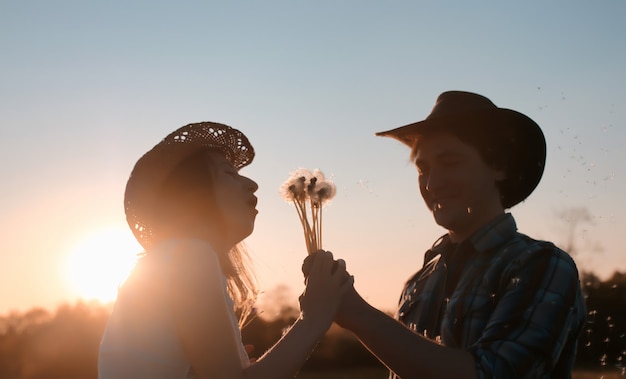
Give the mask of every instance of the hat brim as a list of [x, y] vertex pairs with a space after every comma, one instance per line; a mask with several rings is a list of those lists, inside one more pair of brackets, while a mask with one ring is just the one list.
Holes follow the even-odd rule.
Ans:
[[376, 136], [380, 136], [393, 138], [411, 147], [420, 136], [438, 130], [447, 130], [456, 127], [472, 127], [479, 131], [488, 127], [500, 126], [504, 128], [509, 127], [515, 129], [531, 128], [543, 138], [543, 134], [537, 124], [531, 119], [523, 114], [513, 110], [500, 108], [480, 110], [441, 117], [431, 117], [424, 120], [385, 131], [375, 133]]

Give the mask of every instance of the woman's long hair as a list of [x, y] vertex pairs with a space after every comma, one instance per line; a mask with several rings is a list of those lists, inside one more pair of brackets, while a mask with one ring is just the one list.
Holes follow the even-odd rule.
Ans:
[[227, 289], [236, 307], [240, 314], [239, 321], [240, 328], [243, 328], [251, 315], [258, 295], [256, 278], [251, 268], [251, 261], [248, 250], [242, 241], [229, 251], [227, 258], [223, 262], [220, 258], [220, 264], [227, 279]]
[[[172, 221], [167, 212], [162, 218], [171, 228], [174, 223], [174, 231], [163, 232], [162, 238], [169, 236], [186, 236], [193, 237], [193, 228], [198, 226], [192, 224], [198, 220], [192, 213], [198, 209], [198, 204], [188, 204], [184, 195], [186, 188], [200, 187], [207, 191], [207, 201], [204, 207], [199, 208], [199, 217], [205, 217], [209, 213], [218, 220], [223, 216], [219, 213], [214, 194], [215, 182], [214, 178], [216, 169], [208, 153], [215, 150], [205, 149], [192, 154], [177, 165], [165, 181], [159, 191], [165, 213], [169, 207], [181, 207], [185, 216], [181, 222]], [[243, 326], [250, 316], [258, 294], [256, 278], [252, 269], [252, 263], [245, 243], [241, 242], [236, 245], [226, 254], [217, 254], [223, 274], [226, 278], [228, 292], [232, 299], [235, 307], [235, 311], [240, 314], [239, 325]]]

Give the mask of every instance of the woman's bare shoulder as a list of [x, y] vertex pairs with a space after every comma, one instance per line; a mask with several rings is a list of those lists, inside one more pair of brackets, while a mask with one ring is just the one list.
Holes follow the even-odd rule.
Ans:
[[199, 291], [206, 295], [213, 294], [217, 296], [223, 296], [223, 282], [224, 278], [217, 255], [211, 246], [206, 242], [199, 240], [181, 240], [176, 242], [168, 251], [169, 267], [172, 289], [182, 291], [191, 294], [197, 293]]

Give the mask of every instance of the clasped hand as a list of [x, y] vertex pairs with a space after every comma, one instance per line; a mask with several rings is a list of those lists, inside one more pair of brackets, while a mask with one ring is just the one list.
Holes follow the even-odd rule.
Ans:
[[303, 318], [309, 318], [323, 323], [329, 328], [341, 303], [343, 296], [353, 285], [354, 279], [346, 270], [346, 263], [342, 259], [334, 260], [332, 253], [328, 251], [320, 250], [306, 257], [303, 263], [302, 268], [305, 278], [306, 287], [303, 293], [300, 297], [300, 305]]

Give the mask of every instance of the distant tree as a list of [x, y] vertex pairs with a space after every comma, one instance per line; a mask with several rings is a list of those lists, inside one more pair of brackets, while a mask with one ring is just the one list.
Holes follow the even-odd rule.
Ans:
[[299, 313], [299, 306], [296, 297], [288, 286], [283, 284], [279, 284], [271, 290], [262, 292], [260, 295], [256, 305], [257, 315], [266, 320], [274, 320], [278, 318], [294, 319], [298, 317]]
[[13, 314], [8, 321], [9, 325], [0, 336], [0, 378], [31, 379], [53, 379], [57, 378], [74, 379], [82, 379], [97, 378], [97, 358], [99, 343], [109, 314], [108, 309], [92, 304], [79, 303], [72, 305], [61, 305], [52, 316], [46, 311], [36, 308], [22, 315]]
[[600, 367], [609, 370], [621, 370], [626, 362], [626, 273], [615, 272], [610, 279], [601, 282], [594, 274], [584, 273], [582, 277], [582, 282], [587, 304], [587, 322], [579, 342], [577, 358], [577, 364], [581, 366], [590, 366], [596, 368]]
[[[35, 308], [24, 313], [14, 313], [0, 317], [0, 379], [97, 379], [97, 358], [99, 343], [110, 312], [110, 307], [97, 304], [78, 303], [73, 305], [62, 305], [54, 313], [41, 308]], [[593, 272], [581, 271], [581, 279], [587, 300], [588, 322], [579, 341], [577, 365], [616, 371], [624, 366], [626, 357], [626, 272], [615, 272], [607, 281], [602, 281]], [[352, 334], [334, 324], [322, 339], [304, 367], [302, 371], [314, 371], [318, 369], [383, 366], [360, 343]], [[281, 311], [273, 319], [254, 317], [242, 330], [243, 343], [256, 347], [251, 357], [259, 357], [276, 342], [293, 322], [298, 313], [294, 306], [274, 304]], [[288, 298], [284, 289], [280, 289], [276, 298], [282, 301]]]
[[565, 222], [560, 224], [563, 228], [563, 240], [560, 246], [571, 255], [580, 259], [580, 252], [595, 253], [602, 252], [603, 246], [593, 239], [588, 238], [588, 231], [587, 226], [594, 226], [594, 218], [587, 207], [570, 207], [555, 211], [555, 213], [560, 222]]
[[608, 280], [607, 282], [611, 283], [612, 288], [614, 288], [618, 286], [622, 287], [626, 285], [626, 272], [619, 272], [617, 271], [613, 273], [613, 274]]
[[36, 307], [23, 314], [13, 312], [6, 316], [0, 318], [0, 335], [10, 329], [17, 332], [22, 332], [27, 327], [31, 327], [47, 322], [52, 318], [52, 314], [47, 309]]
[[589, 289], [598, 289], [601, 284], [602, 283], [600, 278], [594, 273], [590, 271], [582, 270], [580, 274], [580, 281], [582, 285], [583, 289], [583, 291], [588, 292]]
[[578, 232], [580, 227], [585, 224], [592, 224], [593, 220], [592, 215], [586, 207], [572, 207], [557, 211], [556, 214], [561, 220], [566, 222], [565, 241], [563, 248], [572, 255], [576, 255], [580, 246], [578, 245], [577, 240]]

